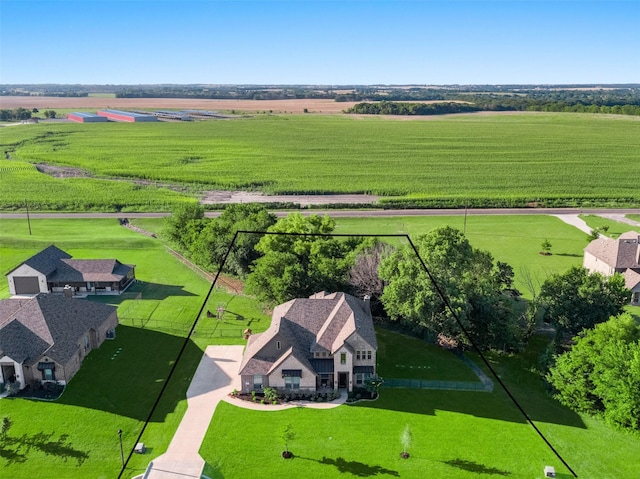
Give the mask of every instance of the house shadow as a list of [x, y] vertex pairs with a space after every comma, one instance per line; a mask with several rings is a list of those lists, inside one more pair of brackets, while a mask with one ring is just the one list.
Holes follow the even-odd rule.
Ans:
[[6, 462], [7, 467], [12, 464], [27, 462], [30, 453], [33, 449], [37, 453], [43, 453], [48, 456], [53, 456], [61, 459], [66, 462], [72, 460], [80, 467], [89, 457], [89, 453], [80, 449], [75, 447], [69, 441], [67, 434], [62, 434], [56, 439], [54, 431], [49, 434], [42, 432], [34, 434], [24, 434], [19, 437], [14, 437], [7, 434], [6, 438], [0, 442], [0, 455]]
[[[166, 416], [174, 411], [178, 403], [186, 398], [186, 394], [192, 378], [203, 355], [203, 351], [190, 340], [185, 344], [185, 338], [151, 330], [119, 325], [114, 340], [105, 341], [99, 349], [93, 351], [85, 358], [79, 371], [68, 384], [64, 393], [56, 402], [89, 409], [100, 410], [142, 421], [146, 420], [157, 401], [156, 408], [151, 418], [151, 422], [163, 422]], [[160, 399], [158, 399], [180, 350], [185, 347], [178, 365], [175, 370]]]
[[[294, 459], [299, 459], [312, 461], [327, 466], [332, 466], [340, 473], [344, 473], [359, 477], [369, 477], [383, 475], [388, 475], [396, 477], [400, 477], [399, 471], [390, 470], [378, 465], [370, 465], [355, 461], [349, 461], [341, 457], [337, 457], [336, 459], [328, 458], [323, 456], [321, 460], [311, 458], [307, 458], [299, 456], [294, 456]], [[328, 474], [329, 478], [333, 474]]]
[[123, 293], [118, 295], [95, 295], [89, 294], [86, 298], [91, 300], [118, 306], [125, 300], [138, 299], [138, 295], [140, 300], [163, 300], [169, 297], [178, 296], [190, 297], [198, 295], [186, 290], [180, 285], [171, 285], [167, 284], [143, 282], [139, 280]]
[[[524, 424], [528, 421], [497, 383], [493, 392], [459, 391], [392, 388], [381, 387], [378, 400], [355, 403], [349, 407], [360, 407], [392, 410], [425, 415], [436, 415], [437, 411], [449, 411], [477, 417]], [[514, 394], [530, 419], [536, 423], [551, 423], [586, 429], [586, 426], [578, 414], [563, 406], [548, 396], [543, 391], [522, 399], [518, 394]]]

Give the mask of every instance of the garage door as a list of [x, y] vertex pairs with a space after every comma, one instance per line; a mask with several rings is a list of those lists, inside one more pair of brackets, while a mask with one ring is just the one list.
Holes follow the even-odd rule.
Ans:
[[36, 294], [40, 292], [39, 285], [37, 277], [14, 277], [14, 282], [16, 294]]

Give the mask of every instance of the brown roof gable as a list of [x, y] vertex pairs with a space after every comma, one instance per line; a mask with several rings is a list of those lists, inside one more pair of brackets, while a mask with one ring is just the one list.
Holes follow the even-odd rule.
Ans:
[[610, 266], [618, 270], [623, 270], [629, 268], [640, 268], [640, 234], [634, 231], [630, 231], [621, 235], [617, 240], [606, 238], [599, 238], [591, 242], [584, 250]]
[[[91, 329], [97, 329], [117, 311], [117, 307], [81, 299], [67, 298], [61, 295], [41, 294], [29, 299], [7, 299], [0, 301], [0, 350], [10, 351], [29, 365], [34, 364], [45, 351], [47, 355], [60, 364], [64, 364], [77, 352], [79, 340]], [[24, 342], [25, 335], [29, 336], [34, 341]]]
[[[316, 351], [326, 351], [333, 354], [355, 331], [376, 350], [377, 344], [371, 316], [365, 305], [364, 301], [342, 292], [329, 294], [322, 292], [307, 298], [299, 298], [277, 306], [274, 310], [270, 327], [264, 332], [249, 339], [240, 368], [240, 374], [266, 374], [271, 367], [286, 351], [282, 351], [278, 357], [266, 357], [260, 352], [278, 335], [288, 340], [292, 345], [287, 354], [293, 353], [296, 358], [305, 357]], [[304, 360], [305, 366], [312, 367], [308, 360]]]

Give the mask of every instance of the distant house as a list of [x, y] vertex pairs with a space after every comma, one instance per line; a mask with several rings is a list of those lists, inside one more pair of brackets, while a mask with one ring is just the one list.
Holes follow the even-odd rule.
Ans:
[[626, 287], [632, 291], [631, 305], [640, 305], [640, 234], [630, 231], [619, 236], [617, 240], [601, 237], [591, 242], [584, 250], [583, 266], [591, 272], [598, 272], [606, 276], [610, 276], [617, 272], [624, 276]]
[[83, 299], [69, 298], [63, 295], [39, 294], [30, 298], [6, 299], [0, 301], [0, 382], [5, 383], [14, 382], [19, 384], [20, 389], [35, 382], [57, 381], [66, 384], [79, 369], [83, 359], [92, 350], [99, 347], [107, 337], [114, 337], [118, 320], [116, 307]]
[[117, 259], [73, 259], [68, 253], [52, 245], [31, 257], [7, 274], [10, 291], [11, 295], [29, 295], [41, 293], [47, 293], [64, 292], [65, 285], [74, 294], [119, 294], [126, 290], [135, 280], [135, 265], [122, 264]]
[[239, 372], [242, 382], [242, 392], [259, 391], [266, 387], [289, 390], [299, 390], [316, 391], [364, 387], [365, 380], [376, 373], [377, 344], [368, 296], [363, 300], [341, 292], [329, 294], [322, 292], [303, 299], [295, 299], [274, 308], [271, 325], [267, 331], [249, 337]]

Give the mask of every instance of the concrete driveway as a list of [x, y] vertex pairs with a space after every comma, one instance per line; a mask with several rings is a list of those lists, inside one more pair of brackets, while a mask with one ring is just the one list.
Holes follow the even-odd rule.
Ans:
[[240, 390], [241, 384], [238, 372], [244, 346], [208, 346], [200, 362], [187, 392], [188, 408], [165, 454], [153, 460], [142, 477], [146, 479], [200, 479], [206, 462], [199, 456], [199, 450], [217, 405], [220, 400], [228, 395], [235, 388]]

